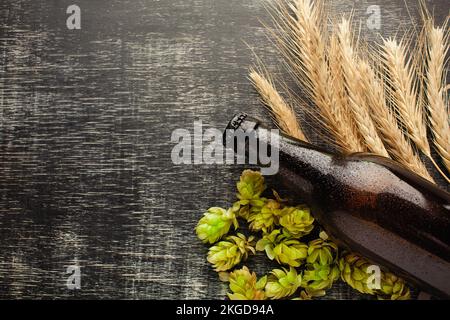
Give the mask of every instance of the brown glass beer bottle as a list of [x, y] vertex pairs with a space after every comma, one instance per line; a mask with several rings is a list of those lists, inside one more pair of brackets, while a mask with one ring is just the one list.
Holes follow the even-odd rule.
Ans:
[[[278, 175], [290, 190], [301, 198], [310, 206], [315, 217], [330, 236], [338, 243], [416, 284], [421, 290], [442, 298], [450, 298], [450, 194], [400, 165], [389, 159], [366, 153], [358, 153], [346, 155], [333, 154], [305, 142], [280, 134], [277, 145], [271, 145], [269, 130], [263, 127], [258, 120], [253, 119], [244, 114], [235, 115], [228, 126], [224, 137], [228, 142], [232, 137], [233, 131], [242, 130], [251, 135], [259, 142], [266, 143], [273, 153], [278, 152]], [[247, 144], [245, 152], [250, 153], [252, 148], [258, 148], [253, 144]]]

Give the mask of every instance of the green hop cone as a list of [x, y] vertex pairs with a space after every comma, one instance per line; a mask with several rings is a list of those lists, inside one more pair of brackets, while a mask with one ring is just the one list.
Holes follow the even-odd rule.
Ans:
[[216, 271], [224, 271], [228, 270], [232, 268], [238, 264], [243, 260], [247, 259], [249, 253], [255, 253], [255, 250], [252, 243], [255, 237], [251, 236], [247, 239], [243, 234], [239, 233], [238, 232], [237, 236], [231, 236], [227, 237], [224, 241], [221, 241], [209, 249], [207, 260], [209, 262], [212, 264]]
[[210, 243], [212, 244], [216, 242], [226, 234], [228, 233], [231, 226], [233, 224], [236, 230], [238, 228], [238, 224], [235, 213], [231, 210], [226, 210], [222, 208], [217, 207], [213, 207], [208, 210], [200, 220], [196, 228], [196, 232], [199, 239], [205, 243]]
[[273, 228], [278, 218], [277, 218], [281, 211], [281, 205], [277, 200], [267, 199], [262, 207], [255, 206], [250, 210], [250, 214], [248, 220], [250, 229], [254, 231], [262, 231], [265, 233], [270, 232]]
[[297, 240], [293, 239], [291, 240], [284, 240], [276, 246], [273, 250], [276, 259], [278, 263], [285, 264], [294, 267], [298, 267], [301, 265], [307, 254], [307, 246]]
[[229, 287], [232, 292], [227, 294], [230, 300], [266, 300], [266, 295], [264, 290], [267, 280], [267, 276], [263, 277], [257, 281], [257, 277], [255, 273], [251, 273], [245, 265], [242, 269], [239, 269], [232, 272], [225, 277], [224, 277], [222, 273], [222, 280], [229, 281]]
[[296, 207], [285, 207], [281, 212], [281, 217], [279, 220], [280, 225], [286, 229], [293, 237], [299, 238], [310, 233], [314, 227], [314, 218], [311, 216], [309, 208], [302, 206], [298, 206]]
[[336, 259], [338, 251], [337, 245], [330, 241], [324, 240], [320, 238], [310, 242], [308, 245], [308, 256], [306, 260], [308, 264], [315, 264], [317, 263], [321, 265], [331, 265]]
[[391, 273], [387, 272], [383, 272], [381, 276], [381, 289], [377, 291], [378, 299], [383, 300], [409, 300], [411, 297], [410, 290], [403, 279], [400, 278]]
[[275, 259], [278, 263], [288, 265], [294, 267], [299, 267], [306, 258], [307, 254], [308, 246], [295, 239], [291, 239], [287, 234], [281, 234], [281, 231], [277, 229], [273, 231], [269, 234], [264, 235], [263, 238], [258, 241], [256, 245], [256, 251], [265, 251], [270, 260], [274, 260]]
[[366, 260], [359, 256], [353, 253], [348, 253], [343, 256], [339, 261], [339, 267], [341, 275], [341, 279], [353, 288], [361, 293], [366, 294], [375, 295], [375, 290], [369, 287], [369, 278], [372, 273], [367, 270], [372, 264]]
[[264, 178], [260, 172], [249, 170], [244, 170], [241, 176], [240, 180], [237, 184], [237, 197], [239, 200], [233, 204], [232, 209], [238, 216], [246, 220], [249, 219], [252, 207], [260, 208], [265, 204], [266, 199], [260, 197], [262, 193], [266, 187], [264, 182]]
[[238, 191], [237, 196], [239, 200], [249, 201], [259, 199], [262, 193], [266, 188], [265, 184], [264, 179], [260, 172], [256, 171], [249, 170], [245, 170], [241, 175], [240, 180], [237, 184], [237, 189]]
[[330, 289], [335, 281], [339, 278], [340, 272], [338, 266], [333, 264], [333, 265], [315, 263], [313, 264], [307, 264], [306, 268], [303, 275], [303, 281], [302, 286], [310, 296], [321, 296], [325, 295], [325, 290]]
[[278, 299], [290, 296], [294, 294], [301, 285], [302, 281], [302, 277], [301, 274], [297, 274], [297, 271], [293, 268], [291, 266], [289, 272], [285, 269], [276, 269], [272, 270], [271, 274], [268, 278], [265, 288], [266, 296], [272, 299]]

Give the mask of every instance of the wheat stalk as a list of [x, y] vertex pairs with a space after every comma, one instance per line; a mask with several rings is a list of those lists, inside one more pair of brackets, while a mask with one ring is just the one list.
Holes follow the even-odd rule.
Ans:
[[254, 69], [251, 69], [249, 75], [253, 85], [259, 94], [261, 99], [264, 104], [271, 112], [279, 128], [287, 134], [300, 140], [307, 141], [307, 139], [300, 126], [293, 109], [285, 101], [275, 88], [273, 80], [267, 72], [259, 72]]
[[366, 101], [364, 88], [361, 81], [367, 76], [358, 69], [358, 62], [359, 58], [355, 52], [352, 38], [352, 34], [349, 20], [343, 18], [337, 29], [337, 34], [340, 53], [342, 57], [342, 68], [344, 76], [345, 85], [348, 95], [350, 108], [360, 133], [362, 136], [368, 149], [374, 153], [383, 156], [390, 157], [376, 129], [372, 119], [369, 113], [369, 107]]
[[370, 107], [371, 115], [383, 140], [387, 150], [394, 159], [408, 168], [430, 181], [433, 182], [433, 178], [431, 177], [424, 164], [415, 153], [411, 145], [404, 135], [402, 130], [399, 128], [397, 120], [395, 116], [386, 104], [383, 81], [376, 75], [374, 71], [365, 60], [361, 60], [359, 66], [360, 72], [365, 75], [362, 79], [362, 86], [367, 98], [368, 104]]
[[446, 97], [444, 78], [445, 73], [444, 70], [446, 56], [448, 48], [448, 36], [445, 35], [444, 28], [438, 27], [434, 27], [431, 22], [426, 29], [428, 52], [427, 60], [426, 85], [426, 91], [427, 103], [429, 114], [429, 120], [436, 148], [442, 159], [445, 166], [450, 172], [450, 135], [449, 116], [448, 101]]
[[278, 5], [271, 8], [278, 18], [273, 18], [282, 35], [274, 34], [277, 39], [278, 46], [297, 81], [318, 108], [325, 127], [334, 137], [337, 145], [343, 150], [348, 152], [359, 151], [363, 149], [358, 139], [351, 130], [352, 125], [341, 109], [335, 107], [336, 103], [335, 98], [329, 89], [331, 78], [329, 74], [328, 65], [326, 57], [326, 39], [321, 26], [323, 0], [319, 0], [314, 3], [310, 0], [295, 0], [287, 6], [283, 1], [277, 1]]
[[405, 126], [408, 136], [425, 155], [431, 159], [430, 147], [427, 138], [427, 129], [424, 120], [424, 114], [416, 95], [416, 85], [411, 60], [406, 58], [406, 49], [403, 42], [399, 43], [394, 39], [384, 39], [381, 48], [381, 58], [386, 72], [389, 91], [389, 99], [391, 104], [398, 114], [402, 124]]

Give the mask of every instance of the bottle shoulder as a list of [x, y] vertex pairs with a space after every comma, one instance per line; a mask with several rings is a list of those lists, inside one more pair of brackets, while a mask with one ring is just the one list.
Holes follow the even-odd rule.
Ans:
[[369, 162], [384, 167], [404, 181], [429, 192], [442, 199], [445, 199], [450, 205], [450, 193], [436, 186], [436, 185], [411, 171], [399, 163], [391, 159], [373, 154], [369, 153], [364, 153], [354, 153], [346, 155], [345, 158], [348, 161], [354, 161]]

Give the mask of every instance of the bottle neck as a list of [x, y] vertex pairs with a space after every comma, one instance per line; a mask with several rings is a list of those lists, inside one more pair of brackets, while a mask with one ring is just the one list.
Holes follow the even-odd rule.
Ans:
[[[306, 142], [292, 138], [278, 132], [278, 130], [270, 130], [265, 127], [258, 121], [244, 114], [241, 114], [234, 117], [227, 128], [232, 137], [238, 131], [246, 135], [247, 141], [245, 151], [247, 160], [258, 159], [258, 164], [263, 167], [269, 165], [277, 169], [274, 173], [278, 173], [286, 181], [291, 182], [298, 186], [304, 186], [304, 190], [299, 190], [299, 192], [308, 194], [312, 193], [312, 182], [321, 181], [321, 178], [331, 173], [336, 156], [321, 148], [312, 145]], [[243, 149], [239, 150], [234, 143], [235, 152], [239, 154]], [[231, 141], [230, 136], [225, 136], [227, 142]], [[270, 154], [270, 156], [264, 156]]]
[[313, 203], [319, 190], [317, 188], [319, 182], [326, 181], [331, 177], [337, 168], [333, 163], [336, 158], [334, 155], [322, 149], [305, 142], [282, 135], [280, 135], [279, 154], [279, 169], [278, 176], [288, 185], [296, 186], [296, 190], [297, 194], [309, 203]]
[[285, 162], [290, 163], [295, 163], [295, 167], [301, 168], [298, 173], [302, 176], [308, 174], [304, 170], [306, 169], [312, 173], [316, 172], [322, 174], [328, 174], [332, 169], [333, 165], [332, 163], [336, 156], [324, 149], [303, 141], [289, 137], [283, 134], [280, 134], [280, 145], [279, 149], [280, 159], [280, 164]]

